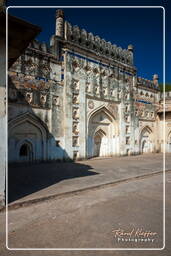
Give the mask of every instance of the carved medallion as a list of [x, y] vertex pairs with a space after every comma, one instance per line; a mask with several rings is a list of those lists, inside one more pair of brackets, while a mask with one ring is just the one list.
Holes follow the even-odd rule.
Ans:
[[94, 107], [94, 103], [91, 99], [90, 101], [89, 99], [88, 104], [89, 109], [93, 109]]

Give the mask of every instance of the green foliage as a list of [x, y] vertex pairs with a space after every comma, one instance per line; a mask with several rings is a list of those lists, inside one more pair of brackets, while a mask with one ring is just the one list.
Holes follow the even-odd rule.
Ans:
[[[165, 86], [165, 91], [168, 92], [166, 91], [171, 91], [171, 83], [166, 83]], [[163, 84], [159, 84], [160, 90], [163, 91]]]

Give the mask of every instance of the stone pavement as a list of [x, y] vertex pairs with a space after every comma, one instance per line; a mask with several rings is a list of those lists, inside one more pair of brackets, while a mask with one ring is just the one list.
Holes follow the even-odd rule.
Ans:
[[[96, 158], [84, 161], [80, 161], [73, 163], [45, 163], [29, 166], [18, 166], [9, 168], [9, 181], [8, 188], [9, 208], [16, 208], [22, 205], [26, 205], [31, 203], [54, 198], [57, 197], [62, 197], [73, 193], [77, 193], [86, 190], [90, 190], [124, 181], [157, 173], [163, 171], [163, 154], [147, 154], [143, 155], [124, 157]], [[170, 154], [166, 154], [166, 170], [171, 170], [171, 161]]]

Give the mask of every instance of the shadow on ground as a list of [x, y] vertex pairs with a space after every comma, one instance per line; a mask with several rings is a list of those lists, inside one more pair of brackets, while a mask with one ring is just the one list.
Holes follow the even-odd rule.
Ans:
[[64, 162], [62, 163], [43, 163], [31, 165], [23, 165], [9, 166], [8, 171], [8, 201], [9, 203], [21, 198], [34, 192], [36, 192], [47, 187], [57, 183], [65, 179], [69, 179], [86, 176], [99, 174], [95, 172], [91, 166], [74, 162]]
[[[8, 155], [8, 159], [12, 159], [13, 164], [8, 166], [8, 203], [9, 203], [28, 195], [48, 187], [61, 181], [65, 179], [69, 179], [86, 176], [98, 174], [99, 173], [94, 172], [92, 167], [88, 165], [72, 162], [56, 162], [46, 163], [32, 164], [36, 161], [42, 161], [45, 159], [49, 159], [49, 161], [58, 158], [71, 160], [68, 155], [66, 151], [60, 145], [59, 141], [56, 141], [56, 139], [51, 132], [49, 132], [47, 121], [43, 121], [38, 115], [36, 115], [31, 106], [25, 98], [25, 90], [28, 89], [28, 91], [32, 90], [36, 96], [40, 99], [40, 87], [38, 91], [32, 84], [29, 84], [28, 88], [23, 87], [22, 83], [18, 83], [18, 87], [17, 88], [13, 81], [14, 78], [9, 76], [8, 82], [8, 86], [11, 90], [15, 90], [17, 95], [16, 99], [9, 98], [9, 102], [14, 102], [24, 106], [22, 113], [20, 111], [15, 113], [9, 108], [8, 114], [9, 120], [8, 132], [9, 140]], [[39, 129], [45, 130], [45, 137], [51, 145], [51, 150], [53, 150], [53, 157], [52, 159], [47, 155], [42, 155], [37, 158], [36, 153], [34, 149], [36, 147], [33, 139], [32, 134], [28, 133], [25, 137], [25, 132], [22, 134], [20, 134], [20, 141], [22, 141], [20, 148], [20, 150], [16, 150], [10, 145], [14, 145], [11, 143], [20, 143], [15, 139], [15, 134], [9, 132], [13, 130], [13, 122], [16, 125], [18, 119], [23, 121], [19, 123], [25, 124], [27, 127], [30, 123], [26, 120], [34, 120], [34, 126]], [[21, 154], [22, 145], [28, 145], [28, 141], [30, 146], [25, 152]], [[46, 141], [43, 137], [39, 138], [35, 137], [35, 141], [41, 140], [42, 144], [40, 145], [46, 145]], [[49, 102], [47, 100], [45, 107], [50, 107]], [[26, 163], [19, 164], [16, 162], [24, 162]], [[32, 163], [30, 166], [28, 162]], [[37, 103], [41, 104], [40, 102]]]

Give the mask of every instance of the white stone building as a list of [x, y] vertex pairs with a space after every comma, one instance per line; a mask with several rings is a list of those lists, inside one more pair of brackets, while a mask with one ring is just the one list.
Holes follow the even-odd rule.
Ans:
[[[56, 33], [51, 38], [49, 47], [44, 43], [33, 41], [25, 51], [9, 70], [9, 117], [9, 128], [8, 132], [9, 146], [8, 158], [10, 163], [28, 161], [47, 161], [62, 159], [82, 159], [97, 156], [130, 155], [152, 152], [159, 152], [163, 150], [162, 142], [163, 138], [160, 126], [162, 121], [159, 112], [161, 99], [158, 84], [158, 76], [154, 75], [152, 81], [137, 77], [137, 70], [134, 65], [133, 46], [129, 44], [128, 49], [122, 49], [76, 26], [73, 26], [64, 19], [64, 14], [62, 10], [58, 10], [56, 20]], [[171, 151], [170, 145], [166, 150]]]

